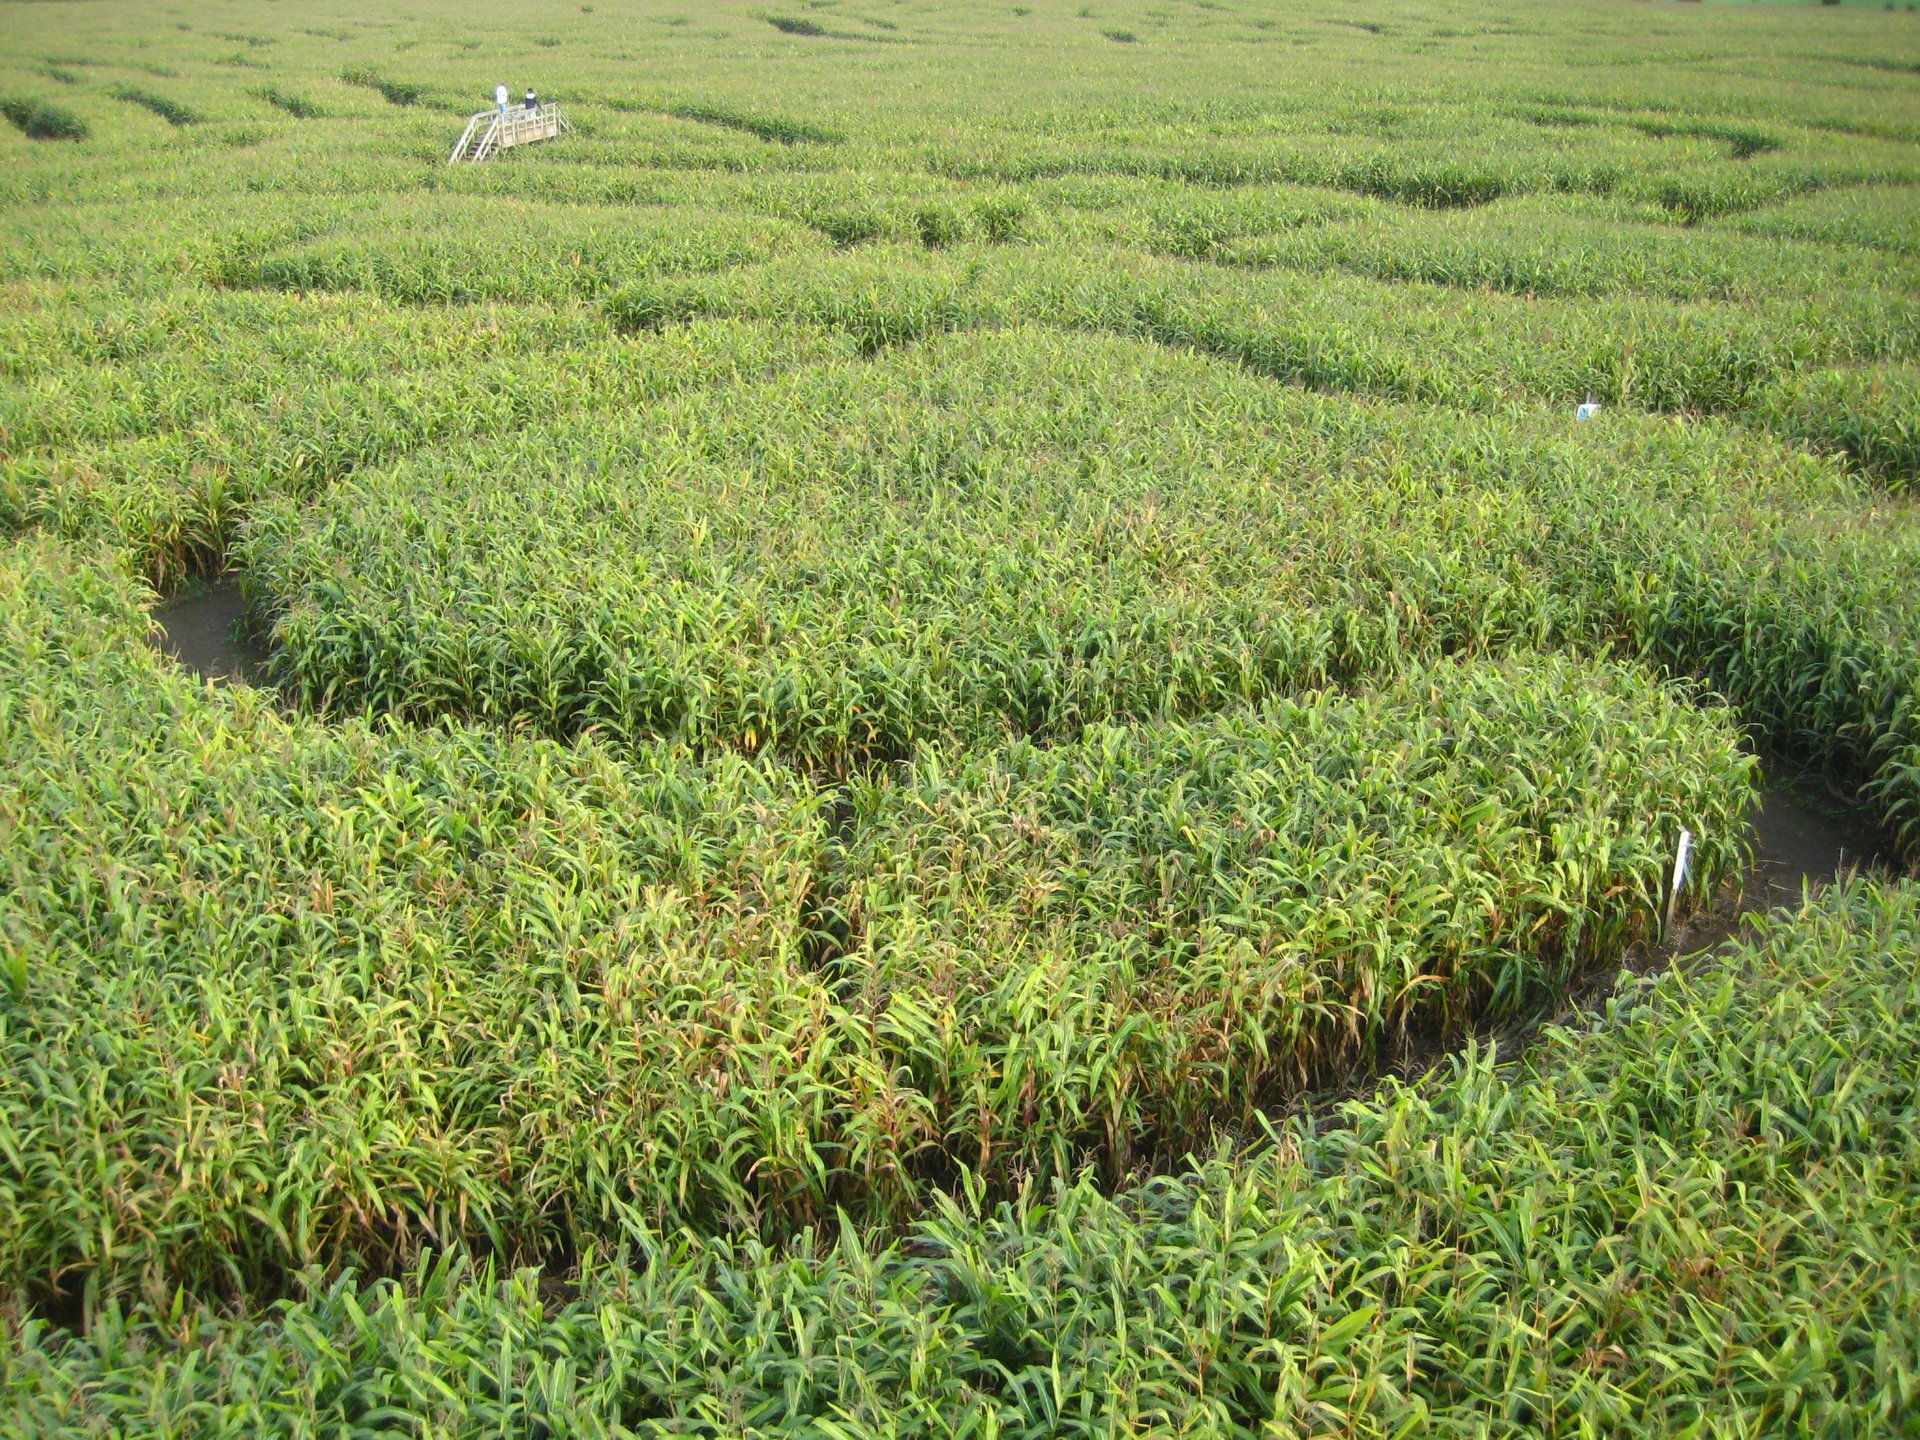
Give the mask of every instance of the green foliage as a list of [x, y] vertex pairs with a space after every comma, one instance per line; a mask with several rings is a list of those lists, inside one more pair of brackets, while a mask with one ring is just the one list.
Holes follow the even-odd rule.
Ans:
[[110, 1314], [79, 1340], [26, 1321], [0, 1356], [0, 1388], [24, 1437], [108, 1429], [132, 1438], [175, 1434], [181, 1413], [205, 1436], [384, 1433], [385, 1415], [425, 1420], [445, 1436], [863, 1433], [898, 1436], [1303, 1432], [1541, 1436], [1793, 1433], [1862, 1437], [1900, 1432], [1920, 1397], [1910, 1338], [1920, 1326], [1920, 1147], [1913, 1099], [1920, 1042], [1920, 897], [1911, 886], [1853, 886], [1769, 927], [1762, 940], [1699, 970], [1631, 984], [1590, 1032], [1554, 1031], [1515, 1066], [1472, 1051], [1420, 1086], [1390, 1086], [1322, 1121], [1291, 1122], [1271, 1146], [1106, 1198], [1089, 1181], [994, 1206], [956, 1197], [898, 1241], [831, 1229], [796, 1247], [663, 1234], [621, 1259], [587, 1258], [576, 1295], [527, 1270], [508, 1280], [453, 1260], [423, 1262], [399, 1281], [325, 1281], [264, 1317], [229, 1319], [193, 1308]]
[[[7, 879], [0, 934], [35, 957], [0, 1020], [0, 1117], [10, 1155], [0, 1236], [9, 1285], [100, 1296], [132, 1288], [266, 1295], [306, 1262], [386, 1265], [460, 1239], [530, 1259], [671, 1189], [638, 1147], [613, 1171], [599, 1141], [622, 1091], [650, 1072], [701, 1096], [699, 1073], [663, 1069], [673, 1038], [697, 1051], [735, 973], [751, 1025], [768, 1024], [779, 988], [805, 990], [806, 899], [824, 834], [820, 796], [793, 777], [735, 760], [697, 767], [666, 751], [619, 757], [462, 729], [391, 738], [284, 721], [259, 697], [212, 697], [168, 671], [140, 640], [144, 622], [127, 581], [30, 545], [7, 555], [5, 656], [10, 685], [0, 730], [11, 779], [0, 812]], [[683, 1019], [640, 1003], [628, 1021], [619, 987], [658, 983], [679, 994]], [[110, 1134], [113, 1180], [78, 1163], [88, 1133]], [[57, 794], [84, 775], [74, 811]]]
[[1076, 1142], [1118, 1175], [1140, 1154], [1163, 1166], [1217, 1124], [1250, 1125], [1261, 1108], [1479, 1018], [1517, 1014], [1591, 963], [1647, 936], [1660, 904], [1664, 865], [1682, 824], [1702, 835], [1705, 872], [1735, 872], [1747, 759], [1715, 745], [1698, 712], [1672, 708], [1632, 673], [1532, 662], [1512, 667], [1439, 665], [1365, 697], [1325, 695], [1166, 726], [1095, 728], [1067, 745], [1010, 745], [984, 758], [923, 753], [900, 772], [854, 786], [852, 832], [837, 916], [847, 935], [829, 972], [837, 986], [885, 1001], [880, 1023], [903, 1070], [929, 1096], [951, 1096], [942, 1148], [988, 1175], [1013, 1156], [1017, 1173], [1073, 1173]]
[[[24, 378], [32, 402], [9, 411], [13, 434], [45, 455], [1, 475], [0, 502], [20, 520], [70, 537], [107, 537], [162, 586], [219, 564], [247, 507], [271, 494], [312, 497], [355, 472], [463, 437], [508, 435], [538, 422], [555, 425], [583, 403], [632, 408], [691, 386], [729, 383], [801, 362], [822, 349], [820, 337], [716, 323], [637, 343], [581, 345], [605, 337], [599, 324], [532, 315], [480, 330], [461, 312], [399, 308], [372, 299], [350, 311], [295, 295], [214, 293], [197, 293], [72, 328], [55, 312], [15, 312], [6, 350], [9, 374]], [[248, 254], [242, 246], [206, 247], [203, 233], [182, 257], [220, 278]], [[123, 433], [130, 406], [142, 408], [144, 419]], [[571, 357], [565, 365], [550, 363], [556, 344]], [[543, 272], [564, 277], [562, 260]]]
[[[639, 215], [612, 207], [516, 205], [512, 223], [500, 224], [491, 197], [446, 194], [382, 203], [287, 245], [235, 236], [205, 273], [217, 285], [296, 291], [368, 291], [404, 304], [455, 304], [483, 299], [523, 303], [555, 302], [600, 294], [636, 277], [725, 271], [819, 243], [793, 223], [674, 209]], [[524, 243], [527, 228], [537, 227], [547, 244], [532, 250]]]
[[325, 113], [320, 107], [299, 95], [273, 87], [266, 87], [256, 92], [259, 98], [290, 115], [302, 119], [324, 118]]
[[793, 119], [767, 115], [724, 104], [687, 101], [670, 106], [670, 113], [678, 117], [748, 133], [766, 141], [787, 144], [830, 144], [842, 142], [847, 137], [831, 128]]
[[350, 67], [341, 73], [341, 80], [345, 83], [375, 90], [390, 103], [397, 106], [411, 106], [419, 102], [425, 93], [425, 87], [417, 83], [394, 81], [367, 67]]
[[205, 117], [191, 107], [172, 98], [128, 86], [119, 86], [113, 92], [116, 97], [146, 109], [176, 127], [184, 127], [200, 123]]
[[1909, 255], [1920, 254], [1920, 189], [1875, 187], [1826, 190], [1742, 216], [1736, 222], [1739, 229], [1753, 234], [1822, 242], [1837, 247], [1857, 247]]
[[[33, 1434], [1882, 1435], [1916, 1412], [1913, 890], [1847, 887], [1740, 955], [1627, 991], [1602, 1024], [1497, 1068], [1480, 1052], [1336, 1113], [1326, 1103], [1489, 1025], [1524, 1027], [1658, 931], [1678, 829], [1696, 833], [1705, 886], [1741, 867], [1754, 746], [1816, 762], [1920, 855], [1920, 523], [1912, 509], [1920, 196], [1910, 17], [1777, 6], [1549, 7], [1530, 0], [1362, 15], [1237, 0], [1171, 5], [803, 5], [338, 7], [323, 27], [253, 0], [189, 22], [137, 4], [5, 7], [24, 80], [0, 149], [0, 1336], [0, 1428]], [[210, 689], [148, 649], [145, 586], [237, 568], [285, 690]], [[460, 123], [503, 79], [559, 98], [574, 131], [479, 166], [445, 164]], [[38, 83], [93, 127], [85, 147], [28, 143]]]
[[1345, 273], [1379, 280], [1535, 297], [1607, 298], [1641, 296], [1683, 301], [1775, 301], [1805, 295], [1810, 269], [1818, 268], [1830, 293], [1897, 291], [1908, 271], [1870, 255], [1802, 252], [1732, 234], [1630, 223], [1635, 211], [1617, 202], [1571, 202], [1565, 197], [1522, 196], [1471, 209], [1434, 212], [1357, 199], [1337, 192], [1261, 186], [1217, 194], [1177, 194], [1158, 197], [1138, 213], [1115, 211], [1109, 237], [1166, 254], [1240, 268]]
[[1770, 429], [1846, 455], [1893, 490], [1908, 490], [1920, 476], [1920, 367], [1910, 364], [1803, 372], [1781, 380], [1755, 408]]
[[29, 138], [40, 140], [58, 139], [79, 140], [87, 137], [89, 130], [85, 122], [65, 108], [43, 100], [10, 99], [0, 103], [0, 114]]
[[1196, 714], [1290, 690], [1391, 673], [1417, 657], [1548, 644], [1633, 651], [1708, 680], [1765, 736], [1855, 784], [1878, 777], [1883, 815], [1902, 825], [1912, 800], [1896, 756], [1918, 740], [1911, 594], [1920, 581], [1920, 541], [1901, 520], [1864, 530], [1857, 499], [1814, 463], [1713, 428], [1609, 420], [1605, 446], [1567, 420], [1482, 420], [1311, 396], [1156, 346], [1015, 332], [935, 338], [968, 303], [957, 291], [880, 286], [831, 288], [798, 314], [848, 329], [874, 360], [808, 367], [762, 384], [689, 397], [666, 426], [598, 418], [353, 479], [324, 511], [281, 502], [257, 510], [240, 552], [276, 626], [278, 676], [311, 704], [418, 718], [452, 713], [531, 723], [553, 735], [672, 736], [694, 746], [774, 750], [835, 770], [907, 754], [923, 740], [1061, 739], [1108, 720]]
[[144, 648], [126, 583], [28, 543], [7, 561], [4, 840], [11, 871], [0, 931], [31, 958], [1, 1019], [0, 1144], [17, 1164], [0, 1182], [0, 1275], [41, 1295], [268, 1295], [305, 1265], [395, 1267], [454, 1243], [529, 1262], [666, 1224], [782, 1230], [846, 1215], [905, 1218], [957, 1172], [998, 1190], [1030, 1177], [1170, 1162], [1304, 1088], [1485, 1016], [1513, 1015], [1659, 923], [1666, 867], [1682, 825], [1701, 836], [1699, 893], [1738, 865], [1753, 771], [1725, 714], [1693, 708], [1635, 671], [1552, 662], [1438, 666], [1370, 696], [1322, 695], [1183, 725], [1093, 731], [1071, 746], [970, 758], [927, 749], [898, 776], [855, 786], [842, 841], [829, 843], [830, 795], [774, 766], [645, 747], [571, 749], [464, 728], [384, 733], [281, 720], [262, 698], [197, 691]]
[[[1272, 378], [1324, 389], [1364, 392], [1484, 410], [1507, 408], [1516, 398], [1573, 405], [1586, 396], [1658, 412], [1717, 413], [1768, 423], [1772, 389], [1809, 366], [1912, 361], [1920, 309], [1877, 288], [1836, 295], [1816, 320], [1800, 302], [1671, 304], [1626, 297], [1599, 302], [1466, 293], [1466, 285], [1415, 288], [1374, 279], [1278, 271], [1251, 277], [1230, 266], [1154, 260], [1088, 247], [1073, 257], [1016, 249], [962, 257], [889, 255], [822, 261], [812, 255], [712, 279], [637, 281], [610, 296], [609, 312], [623, 328], [652, 328], [697, 316], [777, 317], [799, 315], [853, 332], [869, 349], [916, 339], [934, 331], [1024, 325], [1134, 336], [1227, 359]], [[1894, 456], [1903, 456], [1898, 415], [1854, 409], [1844, 423]], [[1205, 251], [1215, 243], [1207, 221], [1175, 216], [1166, 248]], [[1310, 238], [1296, 247], [1331, 250], [1334, 243]], [[1904, 486], [1912, 476], [1889, 467], [1891, 483]], [[1882, 443], [1872, 433], [1882, 425], [1896, 432]], [[1806, 423], [1781, 421], [1795, 436]]]

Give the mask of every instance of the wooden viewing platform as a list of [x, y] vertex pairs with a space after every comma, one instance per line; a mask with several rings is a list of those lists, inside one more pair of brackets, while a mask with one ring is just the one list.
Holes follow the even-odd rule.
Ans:
[[473, 115], [449, 156], [449, 164], [482, 162], [509, 147], [559, 137], [573, 129], [557, 104], [543, 102], [531, 111], [515, 104], [504, 115], [496, 108]]

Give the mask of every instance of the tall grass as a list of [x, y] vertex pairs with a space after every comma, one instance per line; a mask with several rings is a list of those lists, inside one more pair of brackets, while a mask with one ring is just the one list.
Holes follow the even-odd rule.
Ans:
[[[557, 424], [581, 405], [633, 408], [686, 386], [721, 385], [802, 362], [815, 353], [849, 348], [817, 335], [722, 322], [639, 343], [592, 344], [605, 334], [591, 322], [556, 323], [550, 315], [502, 316], [496, 325], [476, 328], [467, 317], [385, 307], [372, 333], [364, 309], [353, 314], [297, 296], [199, 294], [128, 316], [105, 316], [76, 328], [49, 312], [16, 312], [7, 335], [10, 373], [24, 378], [22, 401], [7, 412], [23, 453], [0, 477], [0, 516], [74, 538], [105, 538], [124, 548], [131, 564], [163, 586], [219, 566], [249, 506], [270, 495], [315, 496], [354, 473], [454, 439], [485, 434], [501, 440], [535, 423]], [[189, 257], [217, 277], [239, 261], [201, 248]], [[573, 351], [564, 366], [548, 358], [556, 342]]]
[[[1580, 1435], [1903, 1434], [1915, 1409], [1912, 887], [1850, 886], [1730, 960], [1628, 991], [1597, 1033], [1554, 1038], [1517, 1068], [1475, 1054], [1332, 1115], [1312, 1097], [1561, 1000], [1570, 976], [1656, 934], [1678, 830], [1700, 838], [1703, 888], [1740, 864], [1755, 748], [1817, 761], [1920, 854], [1920, 536], [1912, 509], [1917, 155], [1907, 13], [1778, 6], [1545, 7], [1530, 0], [1358, 17], [1256, 3], [864, 6], [462, 6], [457, 18], [345, 0], [324, 28], [239, 0], [216, 22], [133, 6], [6, 6], [23, 81], [0, 150], [0, 1414], [21, 1434]], [[149, 589], [238, 567], [285, 692], [208, 689], [147, 648]], [[574, 131], [477, 167], [444, 164], [462, 119], [503, 78], [564, 102]]]
[[171, 125], [180, 128], [200, 123], [205, 117], [192, 107], [172, 97], [159, 95], [132, 86], [119, 86], [113, 92], [116, 97], [145, 109], [165, 120]]
[[763, 140], [785, 144], [828, 144], [840, 142], [846, 138], [842, 133], [829, 127], [784, 117], [767, 115], [720, 103], [686, 100], [670, 107], [670, 113], [681, 118], [745, 132]]
[[0, 1262], [6, 1285], [95, 1307], [109, 1295], [264, 1296], [309, 1265], [396, 1268], [451, 1244], [534, 1262], [665, 1225], [778, 1232], [846, 1216], [906, 1219], [957, 1175], [1003, 1191], [1025, 1178], [1170, 1162], [1313, 1084], [1488, 1015], [1512, 1014], [1659, 925], [1665, 873], [1681, 826], [1701, 837], [1699, 895], [1739, 862], [1753, 770], [1726, 715], [1694, 708], [1635, 671], [1550, 662], [1443, 666], [1369, 696], [1327, 695], [1193, 724], [1099, 731], [1068, 747], [973, 758], [928, 749], [895, 781], [860, 785], [835, 840], [835, 797], [775, 765], [649, 748], [566, 747], [461, 727], [388, 733], [281, 720], [261, 697], [199, 691], [144, 648], [127, 582], [30, 542], [8, 555], [1, 738], [11, 780], [0, 815], [12, 880], [0, 906], [10, 976], [0, 1088]]
[[[1134, 336], [1231, 360], [1265, 377], [1305, 385], [1493, 411], [1523, 400], [1571, 407], [1585, 397], [1655, 412], [1723, 414], [1765, 424], [1785, 416], [1776, 393], [1810, 367], [1910, 361], [1915, 317], [1912, 304], [1879, 288], [1831, 296], [1817, 317], [1796, 300], [1760, 308], [1703, 302], [1687, 306], [1627, 298], [1596, 302], [1462, 294], [1452, 285], [1423, 288], [1278, 270], [1251, 276], [1214, 266], [1084, 251], [1070, 259], [1015, 250], [958, 259], [900, 252], [832, 258], [796, 257], [755, 269], [711, 278], [638, 280], [608, 298], [612, 320], [628, 329], [652, 328], [697, 316], [800, 316], [853, 332], [869, 350], [953, 329], [1026, 325]], [[1897, 418], [1832, 392], [1823, 394], [1816, 413], [1855, 449], [1900, 458], [1878, 467], [1896, 488], [1910, 483]], [[1799, 418], [1783, 426], [1797, 438], [1809, 434], [1811, 422]]]
[[[666, 422], [542, 431], [494, 458], [503, 480], [474, 479], [478, 461], [459, 451], [354, 482], [328, 510], [264, 506], [240, 550], [277, 629], [279, 677], [312, 704], [425, 717], [449, 713], [531, 723], [554, 735], [672, 736], [698, 747], [769, 748], [833, 770], [905, 755], [924, 740], [1061, 739], [1106, 720], [1188, 715], [1303, 687], [1391, 673], [1415, 657], [1546, 644], [1637, 652], [1712, 682], [1770, 742], [1823, 762], [1854, 785], [1880, 777], [1888, 822], [1911, 824], [1900, 748], [1915, 743], [1911, 620], [1901, 598], [1920, 579], [1920, 549], [1900, 511], [1877, 527], [1827, 468], [1718, 429], [1611, 422], [1607, 448], [1567, 421], [1479, 421], [1304, 395], [1152, 346], [1018, 333], [956, 337], [688, 401]], [[851, 296], [863, 337], [937, 330], [947, 296]]]
[[319, 106], [297, 94], [274, 87], [265, 87], [255, 92], [259, 98], [290, 115], [302, 119], [324, 118], [325, 112]]
[[357, 66], [346, 69], [339, 78], [345, 83], [375, 90], [391, 104], [398, 106], [411, 106], [419, 102], [425, 93], [425, 87], [417, 83], [393, 80], [368, 67]]
[[1920, 903], [1912, 886], [1851, 886], [1703, 969], [1630, 985], [1591, 1031], [1556, 1031], [1513, 1066], [1482, 1050], [1450, 1062], [1435, 1076], [1282, 1128], [1273, 1144], [1108, 1198], [1089, 1182], [994, 1205], [956, 1197], [898, 1241], [827, 1228], [801, 1249], [664, 1234], [584, 1266], [579, 1296], [443, 1258], [393, 1281], [341, 1278], [263, 1316], [226, 1320], [200, 1310], [110, 1311], [83, 1340], [17, 1320], [0, 1355], [0, 1385], [23, 1436], [109, 1427], [131, 1437], [170, 1435], [185, 1412], [204, 1436], [371, 1432], [379, 1415], [427, 1416], [445, 1436], [730, 1432], [793, 1436], [844, 1431], [905, 1436], [1297, 1432], [1643, 1436], [1784, 1431], [1838, 1436], [1900, 1433], [1920, 1396], [1909, 1337], [1920, 1322], [1913, 1055], [1920, 1051]]
[[9, 99], [0, 103], [0, 113], [28, 138], [39, 140], [79, 140], [88, 137], [89, 128], [81, 118], [65, 108], [44, 100]]

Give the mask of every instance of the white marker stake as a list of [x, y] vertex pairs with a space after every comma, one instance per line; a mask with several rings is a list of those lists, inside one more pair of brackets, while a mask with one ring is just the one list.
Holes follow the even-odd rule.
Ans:
[[1678, 899], [1688, 877], [1693, 838], [1690, 830], [1682, 829], [1679, 839], [1672, 877], [1670, 897], [1667, 909], [1666, 926], [1671, 931], [1676, 916]]

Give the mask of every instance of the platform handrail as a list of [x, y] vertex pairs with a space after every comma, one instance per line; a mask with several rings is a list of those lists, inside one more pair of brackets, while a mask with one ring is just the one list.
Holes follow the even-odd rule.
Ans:
[[469, 120], [465, 129], [450, 153], [448, 164], [454, 164], [466, 157], [473, 144], [475, 133], [483, 121], [497, 117], [497, 111], [474, 114]]
[[540, 102], [533, 111], [514, 106], [503, 113], [497, 109], [478, 112], [471, 116], [459, 140], [450, 152], [448, 164], [483, 161], [500, 149], [537, 139], [553, 138], [571, 132], [573, 127], [556, 102]]

